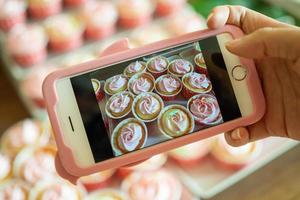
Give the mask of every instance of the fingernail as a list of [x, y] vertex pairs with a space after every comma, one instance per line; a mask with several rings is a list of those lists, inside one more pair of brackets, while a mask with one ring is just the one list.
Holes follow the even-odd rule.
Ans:
[[213, 13], [210, 13], [208, 16], [206, 21], [209, 21], [210, 19], [213, 15]]
[[238, 140], [242, 139], [240, 132], [240, 130], [239, 129], [235, 129], [231, 134], [231, 138], [234, 140]]

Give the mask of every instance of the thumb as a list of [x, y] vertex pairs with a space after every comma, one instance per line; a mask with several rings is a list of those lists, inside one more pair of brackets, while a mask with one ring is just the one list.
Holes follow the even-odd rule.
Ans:
[[232, 41], [226, 44], [227, 49], [231, 52], [239, 56], [249, 58], [257, 58], [257, 59], [266, 57], [270, 57], [288, 59], [292, 59], [294, 60], [299, 58], [300, 54], [300, 43], [298, 42], [300, 39], [300, 28], [261, 28], [254, 32], [241, 38]]

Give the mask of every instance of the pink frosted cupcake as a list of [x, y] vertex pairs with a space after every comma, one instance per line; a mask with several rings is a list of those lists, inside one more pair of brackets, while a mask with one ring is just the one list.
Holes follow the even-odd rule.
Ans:
[[32, 25], [26, 26], [20, 25], [22, 26], [17, 26], [10, 31], [8, 35], [7, 42], [7, 47], [9, 52], [13, 58], [17, 63], [23, 67], [28, 67], [40, 63], [44, 61], [47, 55], [47, 37], [44, 31], [41, 26], [36, 25]]
[[0, 29], [4, 31], [8, 31], [9, 30], [13, 27], [18, 24], [24, 23], [26, 19], [26, 7], [24, 1], [20, 0], [3, 0], [1, 1], [0, 2]]
[[48, 66], [41, 66], [36, 69], [32, 70], [30, 74], [23, 80], [21, 81], [20, 86], [24, 95], [28, 97], [34, 104], [36, 106], [39, 108], [45, 108], [45, 103], [42, 92], [42, 86], [43, 82], [47, 75], [56, 70], [56, 68]]
[[207, 67], [202, 53], [197, 54], [194, 58], [194, 61], [196, 65], [195, 67], [195, 71], [202, 74], [208, 75]]
[[216, 97], [212, 95], [208, 94], [201, 94], [194, 96], [188, 101], [187, 106], [190, 111], [192, 114], [196, 122], [201, 125], [210, 126], [218, 124], [222, 122], [223, 121], [219, 106]]
[[136, 172], [131, 174], [125, 178], [121, 185], [122, 190], [126, 192], [129, 196], [131, 200], [142, 200], [140, 199], [147, 200], [180, 200], [182, 195], [182, 186], [178, 179], [169, 172], [165, 170], [159, 170], [155, 171]]
[[49, 39], [49, 45], [52, 50], [56, 52], [63, 52], [77, 48], [82, 45], [82, 39], [83, 27], [79, 20], [75, 17], [71, 15], [66, 14], [62, 14], [60, 15], [52, 16], [45, 21], [45, 26]]
[[29, 196], [30, 185], [20, 180], [16, 179], [13, 179], [0, 185], [0, 199], [3, 200], [27, 200]]
[[13, 170], [15, 176], [24, 180], [29, 183], [33, 185], [39, 181], [43, 179], [49, 179], [57, 175], [54, 163], [54, 159], [56, 154], [56, 149], [52, 146], [46, 146], [42, 147], [28, 147], [23, 149], [16, 157], [14, 161], [14, 165]]
[[64, 4], [69, 7], [77, 7], [85, 4], [88, 0], [64, 0]]
[[155, 86], [155, 80], [153, 76], [149, 73], [146, 72], [144, 73], [137, 74], [130, 78], [130, 79], [128, 83], [128, 87], [129, 91], [133, 93], [134, 95], [138, 95], [144, 92], [152, 92]]
[[201, 94], [208, 93], [212, 90], [212, 85], [210, 81], [205, 74], [201, 74], [194, 72], [190, 73], [189, 73], [183, 76], [182, 80], [183, 86], [183, 96], [188, 99], [197, 94]]
[[129, 118], [124, 120], [117, 125], [113, 131], [111, 138], [111, 144], [115, 155], [118, 156], [124, 154], [143, 148], [146, 143], [147, 137], [148, 137], [148, 133], [146, 125], [141, 121], [135, 118]]
[[131, 63], [125, 68], [124, 73], [124, 75], [129, 78], [130, 78], [134, 75], [138, 73], [140, 73], [145, 72], [146, 68], [146, 63], [141, 61], [136, 61]]
[[147, 63], [147, 70], [156, 78], [164, 74], [167, 70], [169, 64], [168, 59], [162, 56], [156, 56], [158, 57], [151, 58]]
[[110, 78], [105, 81], [104, 89], [105, 93], [111, 96], [112, 95], [116, 94], [120, 92], [126, 91], [127, 89], [128, 80], [127, 77], [121, 74], [120, 75], [116, 75]]
[[132, 105], [134, 100], [134, 96], [129, 92], [128, 91], [124, 91], [116, 94], [109, 98], [109, 99], [106, 104], [105, 109], [107, 116], [113, 119], [118, 119], [122, 118], [126, 116], [130, 113]]
[[12, 161], [10, 157], [9, 156], [2, 153], [0, 153], [0, 183], [1, 184], [8, 180], [12, 177]]
[[121, 191], [114, 189], [109, 189], [109, 188], [107, 189], [99, 190], [88, 194], [85, 198], [85, 200], [130, 200], [130, 199], [127, 194]]
[[180, 78], [181, 77], [188, 73], [193, 71], [194, 70], [194, 66], [188, 61], [184, 59], [176, 59], [172, 61], [171, 61], [168, 67], [168, 73], [172, 75]]
[[127, 28], [131, 28], [143, 25], [147, 23], [151, 20], [153, 9], [151, 2], [148, 0], [118, 0], [117, 3], [118, 8], [119, 12], [119, 22], [121, 26]]
[[176, 13], [180, 11], [184, 6], [186, 2], [186, 0], [155, 0], [156, 4], [156, 13], [160, 16], [164, 16]]
[[82, 17], [86, 24], [85, 35], [88, 39], [101, 39], [107, 37], [111, 35], [115, 32], [115, 26], [117, 21], [118, 15], [117, 11], [113, 3], [109, 1], [88, 1], [83, 7], [81, 13], [82, 11]]
[[33, 18], [42, 19], [52, 15], [54, 15], [60, 12], [62, 8], [62, 0], [29, 0], [28, 3], [28, 7], [29, 13]]
[[26, 119], [15, 124], [8, 129], [4, 132], [1, 138], [1, 150], [6, 154], [12, 157], [13, 157], [23, 148], [30, 145], [42, 145], [46, 144], [49, 140], [50, 135], [49, 131], [45, 129], [43, 123], [40, 122], [35, 120], [35, 121], [28, 119]]
[[97, 101], [98, 102], [99, 102], [103, 99], [105, 95], [101, 88], [101, 82], [99, 80], [95, 79], [91, 79], [92, 85], [95, 92], [96, 97]]
[[171, 75], [168, 74], [166, 75], [161, 76], [156, 80], [155, 85], [155, 90], [165, 101], [169, 101], [173, 100], [178, 96], [182, 89], [182, 84], [179, 78], [175, 77], [174, 77]]
[[109, 183], [115, 171], [116, 170], [106, 170], [94, 174], [82, 177], [79, 180], [79, 182], [83, 184], [83, 185], [86, 189], [88, 192], [100, 189], [106, 187]]

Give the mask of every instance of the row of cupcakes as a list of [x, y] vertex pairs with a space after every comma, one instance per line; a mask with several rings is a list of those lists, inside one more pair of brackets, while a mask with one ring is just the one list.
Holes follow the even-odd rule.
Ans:
[[121, 26], [129, 28], [145, 24], [151, 20], [154, 7], [156, 12], [159, 16], [163, 16], [175, 13], [185, 6], [186, 0], [178, 0], [174, 1], [164, 0], [156, 0], [153, 2], [149, 0], [117, 0], [115, 4], [108, 1], [86, 0], [54, 0], [50, 1], [36, 0], [30, 0], [26, 3], [22, 0], [4, 0], [0, 2], [0, 29], [4, 31], [8, 31], [17, 24], [21, 24], [26, 22], [27, 15], [26, 11], [28, 10], [29, 15], [33, 18], [38, 19], [44, 19], [62, 12], [62, 4], [64, 3], [68, 6], [81, 6], [85, 12], [85, 16], [89, 18], [89, 22], [93, 24], [92, 26], [99, 26], [103, 21], [107, 25], [112, 23], [115, 24], [119, 14], [119, 22]]

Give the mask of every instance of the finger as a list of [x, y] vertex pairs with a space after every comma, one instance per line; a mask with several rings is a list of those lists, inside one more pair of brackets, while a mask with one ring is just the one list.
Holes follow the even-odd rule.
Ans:
[[300, 28], [262, 28], [254, 32], [241, 38], [234, 40], [226, 44], [227, 49], [231, 52], [235, 54], [243, 57], [252, 58], [256, 58], [256, 59], [268, 57], [290, 59], [298, 59], [300, 52], [300, 43], [296, 42], [300, 37]]
[[291, 26], [278, 21], [259, 13], [241, 6], [231, 6], [225, 5], [227, 6], [218, 6], [214, 8], [208, 17], [207, 22], [208, 27], [212, 29], [216, 29], [228, 24], [234, 25], [239, 27], [247, 34], [252, 32], [260, 28], [267, 27], [289, 27]]

